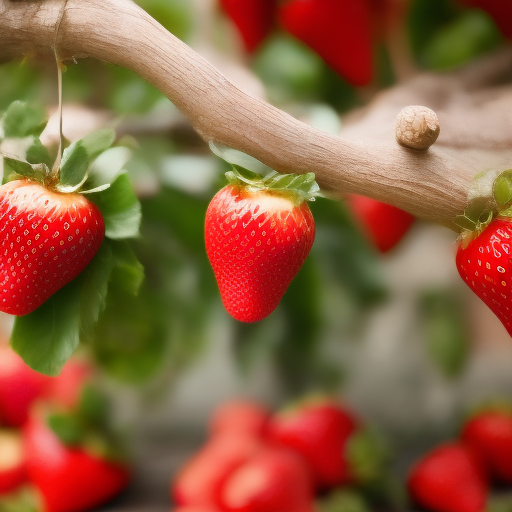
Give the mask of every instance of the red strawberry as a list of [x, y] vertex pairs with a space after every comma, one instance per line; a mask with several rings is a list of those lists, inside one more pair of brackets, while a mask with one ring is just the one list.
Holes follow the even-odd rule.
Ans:
[[208, 507], [197, 507], [194, 506], [190, 507], [181, 507], [174, 509], [173, 508], [173, 512], [222, 512], [218, 509], [216, 509]]
[[224, 483], [231, 473], [261, 449], [261, 444], [254, 436], [242, 435], [233, 435], [229, 433], [225, 435], [220, 434], [210, 440], [179, 472], [171, 486], [171, 493], [177, 505], [189, 507], [217, 507], [219, 503], [220, 492]]
[[24, 483], [27, 479], [25, 461], [25, 456], [21, 436], [19, 433], [4, 431], [0, 431], [0, 495], [6, 494], [15, 490]]
[[497, 480], [508, 484], [512, 484], [512, 411], [498, 408], [485, 410], [477, 414], [464, 424], [461, 434], [461, 439], [479, 455], [490, 475]]
[[258, 436], [262, 436], [270, 416], [269, 411], [259, 404], [248, 400], [233, 400], [220, 405], [214, 412], [210, 420], [210, 431], [213, 435], [218, 434], [222, 434], [227, 432], [232, 433], [248, 434]]
[[493, 312], [500, 320], [512, 337], [511, 293], [512, 289], [510, 256], [512, 249], [512, 221], [498, 218], [492, 221], [479, 236], [474, 239], [464, 248], [462, 244], [458, 247], [456, 258], [456, 265], [461, 277], [471, 289]]
[[488, 485], [478, 459], [472, 451], [460, 443], [448, 443], [439, 446], [423, 457], [413, 468], [408, 479], [408, 488], [411, 495], [418, 504], [433, 512], [481, 512], [485, 511], [488, 492]]
[[296, 454], [287, 450], [268, 448], [254, 456], [236, 470], [232, 472], [224, 485], [221, 496], [222, 511], [230, 512], [313, 512], [313, 487], [309, 471], [304, 461]]
[[328, 488], [349, 483], [353, 480], [352, 471], [346, 453], [349, 439], [358, 429], [358, 422], [350, 411], [329, 400], [321, 399], [305, 402], [296, 408], [279, 413], [271, 419], [268, 430], [270, 440], [294, 450], [303, 456], [309, 464], [317, 483], [320, 488]]
[[31, 406], [39, 399], [44, 396], [51, 381], [49, 377], [42, 375], [29, 368], [17, 354], [7, 346], [0, 345], [0, 424], [11, 427], [19, 427], [27, 421]]
[[276, 0], [220, 0], [220, 4], [226, 13], [231, 19], [237, 28], [240, 34], [246, 50], [248, 53], [252, 53], [260, 45], [270, 32], [273, 24], [274, 12], [276, 8]]
[[462, 0], [466, 5], [484, 10], [491, 16], [502, 32], [506, 37], [512, 39], [512, 0]]
[[25, 445], [27, 457], [27, 470], [30, 479], [40, 492], [44, 503], [44, 512], [81, 512], [93, 509], [116, 496], [128, 485], [129, 473], [125, 465], [115, 462], [111, 462], [80, 447], [71, 448], [64, 445], [57, 437], [41, 420], [32, 418], [25, 428]]
[[[261, 181], [256, 178], [248, 184], [236, 179], [236, 175], [228, 173], [228, 178], [238, 181], [221, 189], [210, 202], [206, 215], [205, 226], [206, 251], [218, 283], [222, 300], [227, 310], [235, 319], [245, 322], [256, 322], [266, 317], [276, 308], [284, 293], [304, 262], [313, 244], [315, 233], [314, 221], [310, 210], [303, 197], [293, 191], [272, 189], [273, 184], [267, 185], [266, 177]], [[276, 183], [280, 183], [281, 176], [274, 179]]]
[[283, 28], [309, 46], [323, 58], [328, 65], [349, 82], [356, 86], [366, 85], [371, 81], [373, 74], [373, 62], [370, 11], [366, 0], [291, 0], [283, 5], [279, 13], [279, 18]]
[[16, 180], [8, 183], [0, 187], [0, 310], [9, 314], [24, 315], [36, 309], [58, 290], [81, 273], [97, 252], [103, 240], [105, 229], [103, 220], [99, 209], [82, 195], [60, 193], [50, 190], [39, 184], [26, 180]]
[[413, 223], [415, 218], [410, 214], [396, 207], [364, 196], [356, 195], [349, 195], [347, 199], [349, 207], [369, 239], [380, 252], [384, 253], [390, 250], [402, 239]]

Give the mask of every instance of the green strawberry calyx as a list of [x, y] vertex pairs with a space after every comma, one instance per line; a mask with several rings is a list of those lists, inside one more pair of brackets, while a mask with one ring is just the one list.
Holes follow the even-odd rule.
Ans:
[[295, 205], [299, 205], [305, 201], [314, 201], [319, 194], [320, 190], [316, 182], [314, 173], [307, 173], [302, 175], [294, 174], [281, 174], [273, 170], [263, 176], [254, 172], [235, 165], [234, 164], [232, 170], [228, 171], [225, 175], [229, 183], [234, 186], [240, 187], [250, 192], [254, 192], [263, 191], [275, 194], [290, 199]]
[[476, 176], [468, 196], [468, 205], [462, 216], [458, 216], [457, 223], [461, 229], [458, 241], [464, 249], [472, 240], [479, 236], [492, 221], [496, 218], [512, 218], [512, 168], [501, 172], [491, 171], [482, 173]]
[[209, 146], [213, 153], [226, 162], [232, 165], [232, 169], [226, 173], [226, 177], [231, 185], [239, 187], [250, 192], [264, 191], [289, 198], [296, 206], [305, 201], [314, 201], [316, 197], [322, 196], [320, 189], [315, 180], [315, 175], [311, 172], [303, 174], [281, 174], [267, 166], [258, 160], [240, 151], [210, 141]]

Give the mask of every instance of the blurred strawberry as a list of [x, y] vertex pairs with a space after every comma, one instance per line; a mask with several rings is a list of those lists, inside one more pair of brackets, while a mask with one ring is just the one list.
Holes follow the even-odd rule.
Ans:
[[64, 366], [59, 376], [52, 378], [49, 382], [46, 392], [46, 399], [57, 405], [67, 409], [71, 409], [77, 406], [83, 388], [86, 382], [93, 376], [94, 370], [92, 366], [89, 362], [75, 358], [71, 358]]
[[242, 399], [225, 402], [214, 411], [210, 420], [210, 433], [214, 435], [227, 432], [231, 433], [250, 434], [257, 436], [263, 435], [271, 413], [264, 407], [258, 403]]
[[479, 456], [489, 474], [495, 479], [503, 483], [512, 484], [512, 408], [497, 407], [482, 410], [469, 419], [463, 426], [461, 433], [461, 440], [473, 449]]
[[192, 507], [184, 506], [186, 507], [181, 507], [173, 509], [173, 512], [223, 512], [218, 509], [216, 509], [208, 507], [202, 507], [190, 506]]
[[30, 409], [33, 404], [46, 393], [50, 381], [50, 377], [39, 374], [27, 366], [20, 357], [10, 348], [4, 345], [0, 345], [0, 421], [3, 425], [11, 427], [20, 427], [27, 421]]
[[34, 411], [24, 429], [25, 448], [27, 459], [27, 471], [30, 479], [40, 492], [45, 512], [81, 512], [95, 508], [118, 495], [128, 484], [130, 471], [117, 437], [109, 430], [106, 416], [109, 406], [103, 395], [93, 388], [89, 386], [83, 389], [78, 407], [63, 414], [43, 414], [39, 411]]
[[219, 0], [222, 7], [225, 12], [236, 26], [244, 44], [245, 49], [249, 53], [254, 52], [265, 39], [271, 30], [273, 23], [277, 0]]
[[10, 493], [22, 485], [27, 479], [25, 459], [25, 454], [21, 434], [17, 432], [11, 431], [0, 430], [0, 496]]
[[512, 0], [462, 0], [462, 2], [468, 6], [478, 8], [487, 12], [498, 26], [505, 37], [512, 39]]
[[177, 505], [191, 507], [218, 507], [221, 489], [227, 478], [240, 466], [261, 449], [262, 443], [251, 435], [234, 435], [229, 432], [225, 435], [220, 434], [213, 438], [191, 459], [185, 465], [179, 472], [171, 485], [171, 493], [174, 501]]
[[275, 448], [267, 448], [251, 458], [237, 469], [233, 471], [224, 484], [221, 496], [221, 508], [227, 512], [313, 512], [313, 485], [308, 467], [300, 456], [291, 451]]
[[380, 252], [384, 253], [390, 250], [402, 239], [413, 223], [415, 218], [410, 214], [394, 206], [363, 196], [350, 194], [347, 198], [348, 205], [364, 232], [372, 243]]
[[348, 447], [349, 439], [359, 430], [359, 423], [352, 412], [331, 400], [320, 398], [321, 399], [306, 400], [294, 408], [286, 410], [274, 416], [269, 423], [268, 432], [269, 440], [292, 449], [302, 455], [308, 463], [317, 483], [320, 488], [328, 488], [353, 482], [354, 476], [348, 457]]
[[484, 472], [481, 467], [478, 458], [472, 450], [459, 443], [448, 443], [439, 446], [428, 453], [413, 467], [408, 479], [408, 488], [411, 496], [417, 504], [433, 512], [485, 512], [488, 493], [488, 486]]
[[281, 7], [279, 13], [279, 20], [284, 29], [317, 52], [332, 69], [354, 86], [360, 86], [368, 84], [373, 78], [373, 61], [370, 11], [367, 0], [290, 0]]

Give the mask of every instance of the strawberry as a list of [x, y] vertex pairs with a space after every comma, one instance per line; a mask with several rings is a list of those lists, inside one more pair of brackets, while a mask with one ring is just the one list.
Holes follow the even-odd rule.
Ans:
[[171, 484], [171, 493], [175, 503], [180, 506], [193, 507], [218, 507], [221, 489], [228, 476], [262, 448], [261, 442], [251, 435], [235, 435], [228, 433], [224, 435], [220, 434], [211, 439], [179, 472]]
[[0, 233], [1, 237], [0, 252], [0, 310], [13, 315], [25, 315], [36, 309], [52, 295], [82, 272], [97, 252], [102, 242], [105, 231], [104, 223], [99, 209], [82, 195], [72, 193], [64, 194], [49, 189], [37, 183], [26, 180], [14, 180], [0, 187]]
[[279, 20], [284, 29], [317, 52], [332, 69], [354, 86], [360, 86], [368, 84], [373, 78], [373, 64], [370, 10], [366, 0], [290, 0], [283, 5], [279, 12]]
[[0, 431], [0, 496], [12, 492], [22, 485], [27, 479], [25, 463], [25, 454], [23, 450], [23, 446], [21, 436], [19, 433], [4, 431]]
[[496, 218], [475, 238], [469, 242], [466, 247], [461, 243], [458, 248], [456, 256], [456, 264], [459, 274], [470, 288], [496, 315], [512, 337], [511, 293], [512, 285], [511, 276], [512, 268], [510, 262], [512, 235], [512, 224], [510, 219]]
[[255, 455], [244, 464], [230, 474], [223, 487], [221, 497], [221, 508], [227, 512], [313, 512], [313, 487], [309, 471], [304, 461], [296, 454], [288, 450], [269, 448]]
[[409, 475], [408, 482], [408, 488], [412, 497], [418, 504], [433, 512], [481, 512], [485, 511], [488, 494], [488, 486], [485, 475], [480, 466], [477, 456], [467, 447], [459, 443], [454, 442], [441, 445], [431, 451], [415, 464]]
[[127, 486], [129, 478], [129, 471], [124, 463], [111, 461], [80, 446], [71, 446], [64, 445], [51, 429], [47, 426], [41, 418], [32, 417], [24, 430], [27, 459], [27, 469], [30, 480], [38, 489], [42, 497], [45, 512], [80, 512], [93, 509], [116, 496]]
[[385, 253], [390, 250], [402, 239], [413, 223], [415, 218], [410, 214], [394, 206], [364, 196], [356, 195], [348, 195], [347, 200], [348, 204], [357, 221], [368, 238], [381, 253]]
[[512, 484], [512, 410], [503, 408], [489, 408], [481, 411], [476, 414], [464, 424], [461, 433], [461, 437], [462, 441], [473, 449], [480, 457], [483, 462], [488, 473], [495, 479], [503, 483]]
[[238, 433], [258, 436], [262, 436], [270, 416], [269, 411], [258, 403], [240, 399], [227, 402], [218, 407], [214, 412], [210, 420], [210, 432], [214, 435], [228, 432], [234, 434]]
[[194, 506], [190, 507], [186, 506], [188, 507], [181, 507], [173, 509], [173, 512], [222, 512], [218, 509], [207, 507], [196, 507]]
[[276, 7], [276, 0], [220, 0], [221, 6], [237, 28], [239, 32], [247, 52], [251, 53], [255, 51], [265, 39], [271, 30], [273, 24], [274, 14]]
[[0, 345], [0, 424], [11, 427], [21, 427], [28, 419], [31, 406], [39, 399], [43, 397], [46, 393], [50, 384], [50, 378], [40, 374], [28, 367], [18, 355], [11, 349], [8, 346]]
[[226, 309], [235, 319], [245, 322], [256, 322], [266, 317], [276, 308], [284, 293], [304, 262], [313, 244], [315, 233], [314, 221], [310, 210], [305, 201], [314, 182], [314, 176], [277, 175], [274, 171], [264, 178], [248, 171], [236, 169], [226, 176], [232, 182], [217, 193], [208, 206], [205, 223], [205, 233], [206, 251], [218, 283], [222, 300]]
[[305, 401], [294, 408], [282, 412], [274, 416], [269, 423], [268, 436], [271, 441], [294, 450], [303, 456], [308, 463], [319, 488], [328, 488], [353, 482], [354, 477], [347, 455], [347, 449], [349, 440], [358, 429], [359, 422], [349, 410], [328, 399], [314, 399]]

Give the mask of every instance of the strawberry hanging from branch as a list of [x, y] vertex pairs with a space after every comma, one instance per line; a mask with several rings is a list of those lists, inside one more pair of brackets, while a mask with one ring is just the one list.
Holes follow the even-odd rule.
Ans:
[[70, 145], [54, 163], [49, 151], [40, 141], [39, 136], [46, 124], [45, 111], [21, 102], [14, 102], [0, 119], [0, 154], [3, 158], [3, 183], [0, 188], [0, 310], [17, 316], [11, 338], [11, 345], [33, 369], [51, 375], [57, 374], [83, 337], [92, 335], [100, 313], [104, 308], [109, 281], [115, 268], [125, 270], [115, 273], [130, 291], [136, 292], [142, 278], [141, 266], [124, 240], [138, 235], [140, 220], [140, 206], [123, 169], [130, 152], [125, 148], [111, 148], [116, 136], [111, 129], [99, 130]]
[[206, 214], [205, 227], [206, 251], [218, 283], [222, 300], [227, 310], [235, 319], [245, 322], [256, 322], [268, 316], [277, 306], [288, 287], [306, 259], [313, 244], [315, 233], [314, 220], [306, 201], [313, 199], [318, 190], [313, 173], [300, 176], [292, 174], [282, 176], [273, 170], [264, 176], [235, 165], [232, 171], [226, 173], [229, 184], [218, 192], [211, 201]]
[[[506, 328], [508, 333], [512, 336], [512, 218], [512, 169], [500, 174], [490, 185], [492, 189], [491, 197], [483, 197], [483, 207], [481, 201], [475, 201], [475, 204], [462, 220], [469, 223], [469, 229], [465, 230], [461, 236], [456, 256], [456, 263], [459, 274], [472, 291], [490, 308]], [[492, 179], [483, 177], [482, 181]]]

